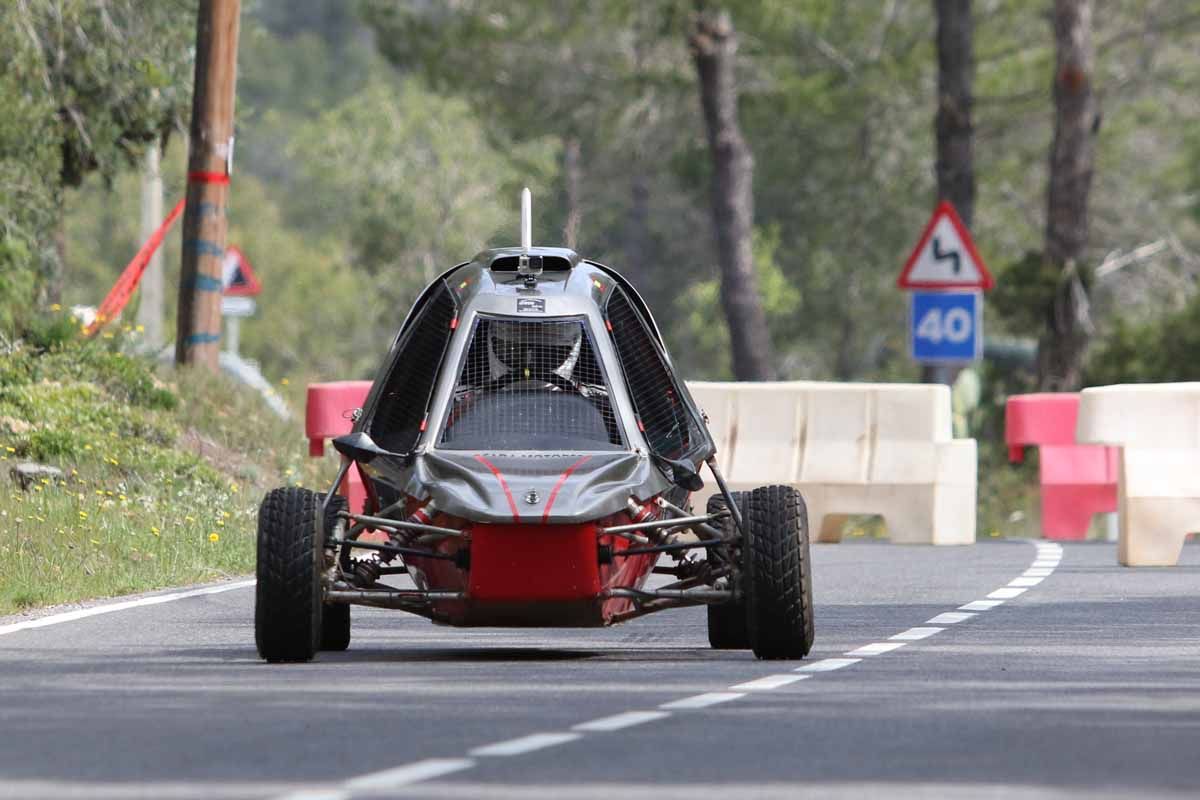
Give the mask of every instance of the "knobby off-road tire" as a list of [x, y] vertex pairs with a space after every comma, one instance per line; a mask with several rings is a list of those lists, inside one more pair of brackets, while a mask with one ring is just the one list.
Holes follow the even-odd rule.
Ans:
[[[744, 597], [739, 601], [717, 605], [707, 605], [707, 619], [708, 637], [711, 647], [718, 650], [737, 649], [750, 649], [750, 644], [747, 626], [747, 609]], [[727, 504], [723, 495], [715, 495], [708, 498], [706, 511], [709, 515], [726, 510]], [[735, 492], [731, 495], [744, 514], [749, 493], [745, 492]], [[735, 529], [732, 519], [728, 517], [720, 524], [727, 533]]]
[[[343, 603], [324, 604], [322, 615], [319, 649], [323, 651], [345, 651], [351, 642], [351, 605]], [[343, 495], [334, 495], [326, 509], [325, 520], [325, 535], [327, 540], [331, 537], [336, 529], [338, 512], [350, 510], [348, 501]]]
[[319, 577], [323, 564], [322, 540], [324, 525], [320, 515], [321, 497], [312, 491], [291, 487], [272, 490], [264, 499], [259, 510], [255, 623], [255, 639], [260, 656], [270, 662], [292, 662], [309, 661], [314, 657], [321, 639], [322, 609]]
[[759, 659], [794, 659], [803, 657], [810, 651], [814, 636], [810, 558], [806, 506], [799, 492], [787, 486], [767, 486], [753, 490], [743, 510], [744, 531], [743, 554], [743, 589], [746, 600], [748, 637], [751, 649]]

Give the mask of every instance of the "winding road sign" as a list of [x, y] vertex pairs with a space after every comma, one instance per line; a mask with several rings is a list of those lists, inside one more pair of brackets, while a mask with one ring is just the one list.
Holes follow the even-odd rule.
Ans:
[[990, 289], [995, 285], [966, 228], [952, 205], [944, 201], [938, 205], [906, 263], [898, 281], [898, 286], [903, 289]]

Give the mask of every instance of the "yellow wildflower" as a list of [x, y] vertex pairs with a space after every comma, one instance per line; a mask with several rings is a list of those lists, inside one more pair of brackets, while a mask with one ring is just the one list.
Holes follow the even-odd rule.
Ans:
[[208, 540], [213, 543], [219, 542], [220, 537], [218, 533], [214, 532], [211, 532], [208, 537]]

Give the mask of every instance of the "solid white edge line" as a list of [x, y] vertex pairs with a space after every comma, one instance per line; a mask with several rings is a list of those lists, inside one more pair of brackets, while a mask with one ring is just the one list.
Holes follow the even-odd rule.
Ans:
[[1004, 600], [1016, 598], [1028, 590], [1024, 588], [1019, 588], [1003, 587], [993, 591], [986, 596], [990, 599], [1002, 599]]
[[1027, 588], [1035, 586], [1039, 584], [1045, 580], [1045, 577], [1037, 577], [1021, 576], [1016, 578], [1015, 578], [1006, 585], [1010, 587], [1022, 587]]
[[737, 699], [746, 696], [745, 693], [727, 692], [709, 692], [661, 704], [657, 707], [666, 710], [689, 710], [703, 708]]
[[466, 758], [428, 758], [397, 767], [366, 774], [346, 781], [343, 785], [352, 792], [359, 791], [386, 790], [426, 780], [470, 768], [475, 766], [476, 761]]
[[1047, 559], [1040, 559], [1033, 561], [1029, 568], [1045, 568], [1054, 569], [1058, 567], [1060, 563], [1060, 559], [1051, 560]]
[[844, 653], [848, 656], [869, 656], [880, 655], [900, 648], [905, 646], [906, 642], [878, 642], [869, 644]]
[[774, 689], [813, 677], [809, 674], [778, 674], [767, 676], [728, 687], [733, 691], [761, 691]]
[[645, 710], [643, 711], [630, 711], [592, 720], [572, 726], [572, 730], [587, 732], [610, 732], [669, 717], [671, 713], [664, 711], [657, 711]]
[[1024, 577], [1047, 577], [1054, 573], [1054, 568], [1035, 568], [1031, 567], [1021, 574]]
[[977, 615], [975, 613], [959, 612], [944, 612], [926, 621], [926, 624], [938, 625], [953, 624], [969, 620]]
[[798, 672], [810, 672], [815, 673], [832, 671], [844, 668], [861, 662], [864, 659], [858, 658], [826, 658], [797, 668], [793, 671]]
[[256, 584], [254, 580], [244, 580], [180, 592], [151, 596], [90, 607], [0, 626], [0, 635], [4, 635], [83, 619], [95, 616], [202, 596], [212, 595], [252, 586]]
[[891, 641], [918, 641], [932, 636], [945, 630], [943, 627], [914, 627], [889, 637]]
[[579, 739], [583, 734], [571, 732], [544, 732], [531, 734], [472, 749], [469, 755], [483, 757], [500, 757], [520, 755], [549, 747], [555, 746]]

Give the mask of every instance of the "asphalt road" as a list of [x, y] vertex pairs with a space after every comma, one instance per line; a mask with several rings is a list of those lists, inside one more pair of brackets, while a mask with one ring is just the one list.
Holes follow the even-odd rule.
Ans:
[[747, 653], [708, 650], [702, 609], [671, 610], [607, 630], [461, 630], [442, 628], [403, 613], [356, 609], [352, 649], [306, 665], [265, 665], [255, 657], [251, 622], [253, 591], [246, 587], [10, 632], [0, 619], [0, 797], [299, 798], [325, 800], [378, 796], [449, 798], [654, 798], [933, 797], [988, 798], [1200, 796], [1200, 544], [1188, 544], [1181, 566], [1169, 569], [1119, 569], [1113, 544], [1066, 544], [1061, 552], [1020, 540], [957, 548], [902, 547], [864, 541], [814, 547], [817, 647], [805, 662], [757, 662]]

